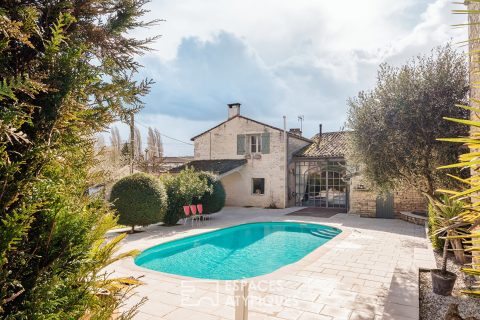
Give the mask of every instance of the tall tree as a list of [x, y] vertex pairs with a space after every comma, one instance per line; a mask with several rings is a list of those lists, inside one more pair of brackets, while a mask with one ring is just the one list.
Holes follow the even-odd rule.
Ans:
[[124, 166], [130, 164], [130, 144], [127, 142], [126, 141], [123, 145], [121, 150], [120, 161], [121, 166]]
[[[110, 285], [99, 278], [99, 273], [110, 258], [115, 245], [100, 247], [105, 233], [115, 222], [114, 214], [103, 200], [86, 196], [86, 190], [91, 183], [90, 170], [93, 164], [94, 135], [125, 115], [127, 108], [136, 110], [142, 107], [141, 96], [148, 92], [151, 80], [135, 81], [134, 76], [140, 66], [134, 57], [145, 51], [152, 39], [139, 40], [128, 35], [135, 28], [151, 25], [140, 20], [145, 11], [146, 0], [79, 1], [75, 0], [53, 1], [3, 0], [0, 5], [0, 268], [0, 318], [15, 319], [75, 319], [82, 318], [109, 319], [120, 303], [114, 295], [104, 299], [97, 297], [98, 286]], [[112, 285], [108, 289], [114, 294], [116, 286]]]
[[95, 147], [96, 151], [98, 151], [104, 149], [106, 147], [105, 140], [104, 136], [102, 135], [97, 135], [95, 141]]
[[157, 130], [159, 129], [155, 129], [156, 142], [157, 152], [158, 157], [161, 158], [163, 157], [164, 152], [162, 138], [160, 132]]
[[364, 175], [382, 189], [394, 189], [399, 185], [407, 185], [432, 195], [435, 189], [453, 181], [435, 169], [439, 166], [454, 162], [461, 150], [457, 145], [450, 143], [441, 143], [435, 139], [441, 137], [462, 136], [468, 133], [465, 127], [445, 122], [442, 117], [450, 117], [466, 119], [469, 112], [455, 105], [466, 100], [468, 89], [467, 69], [465, 59], [462, 54], [456, 52], [449, 45], [434, 49], [430, 55], [417, 57], [401, 67], [394, 67], [384, 64], [380, 66], [376, 87], [370, 91], [359, 93], [357, 97], [347, 101], [350, 108], [348, 125], [352, 131], [353, 158], [362, 165]]
[[135, 127], [134, 134], [134, 151], [135, 149], [134, 155], [136, 160], [137, 160], [143, 157], [143, 152], [141, 136], [140, 129], [139, 131], [138, 127]]
[[120, 161], [121, 152], [122, 146], [122, 142], [121, 137], [119, 131], [117, 127], [113, 127], [111, 130], [111, 139], [110, 137], [111, 145], [111, 150], [110, 154], [111, 156], [111, 160], [114, 165], [118, 164]]
[[147, 148], [148, 160], [151, 160], [157, 158], [162, 158], [163, 156], [163, 145], [161, 135], [158, 129], [153, 129], [150, 127], [148, 128], [147, 143]]
[[156, 149], [156, 138], [153, 130], [150, 126], [148, 129], [147, 140], [147, 159], [145, 160], [148, 160], [152, 159], [157, 156]]

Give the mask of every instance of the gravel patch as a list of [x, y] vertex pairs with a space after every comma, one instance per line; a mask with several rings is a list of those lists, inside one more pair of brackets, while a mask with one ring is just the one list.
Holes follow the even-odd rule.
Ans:
[[[448, 297], [434, 294], [432, 290], [432, 286], [430, 272], [420, 272], [420, 320], [442, 320], [444, 317], [450, 304], [454, 303], [458, 304], [460, 315], [464, 318], [475, 316], [480, 319], [480, 299], [464, 295], [460, 293], [461, 290], [467, 288], [473, 284], [473, 278], [469, 276], [465, 276], [460, 270], [461, 266], [455, 263], [453, 254], [448, 258], [447, 270], [456, 274], [457, 278], [452, 295]], [[441, 255], [437, 252], [435, 252], [435, 257], [437, 262], [437, 266], [441, 266]]]

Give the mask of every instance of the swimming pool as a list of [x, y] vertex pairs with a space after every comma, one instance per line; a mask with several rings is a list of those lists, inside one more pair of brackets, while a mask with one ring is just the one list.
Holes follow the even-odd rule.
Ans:
[[290, 222], [264, 222], [243, 224], [169, 242], [149, 248], [136, 257], [135, 262], [138, 266], [157, 271], [196, 278], [223, 280], [230, 280], [254, 277], [270, 273], [286, 265], [296, 262], [340, 233], [340, 229], [322, 225]]

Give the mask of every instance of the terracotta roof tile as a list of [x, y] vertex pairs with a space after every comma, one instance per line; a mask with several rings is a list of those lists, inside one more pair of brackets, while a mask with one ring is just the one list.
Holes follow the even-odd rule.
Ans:
[[297, 157], [317, 157], [321, 158], [334, 157], [344, 157], [348, 149], [348, 141], [350, 132], [346, 131], [341, 131], [339, 132], [327, 132], [322, 134], [320, 140], [318, 134], [312, 137], [313, 143], [305, 147], [297, 152], [294, 156]]

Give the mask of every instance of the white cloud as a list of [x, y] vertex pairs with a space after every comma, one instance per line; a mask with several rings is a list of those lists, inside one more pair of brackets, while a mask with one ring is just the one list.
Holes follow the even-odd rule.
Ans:
[[[431, 50], [433, 46], [450, 41], [457, 45], [459, 41], [467, 40], [466, 28], [453, 28], [452, 24], [463, 23], [466, 17], [462, 15], [453, 16], [452, 11], [455, 7], [449, 0], [438, 0], [429, 4], [425, 11], [420, 16], [419, 23], [413, 28], [411, 32], [397, 42], [392, 45], [392, 49], [387, 58], [400, 64], [407, 57]], [[459, 51], [464, 49], [459, 46]], [[460, 5], [456, 5], [457, 10]]]
[[[452, 30], [451, 25], [465, 19], [451, 14], [452, 4], [447, 0], [366, 0], [322, 1], [300, 0], [294, 2], [286, 0], [204, 0], [200, 1], [188, 0], [163, 1], [155, 0], [150, 3], [150, 18], [163, 18], [168, 20], [154, 29], [137, 33], [141, 37], [159, 33], [164, 35], [154, 46], [157, 50], [141, 59], [147, 67], [141, 75], [152, 77], [156, 83], [140, 116], [146, 119], [156, 119], [154, 124], [165, 134], [186, 139], [225, 119], [226, 103], [239, 101], [243, 104], [243, 113], [275, 125], [281, 125], [282, 115], [286, 114], [292, 127], [297, 125], [296, 116], [303, 113], [306, 117], [305, 129], [307, 136], [317, 132], [317, 124], [322, 122], [326, 130], [338, 130], [346, 118], [346, 99], [361, 90], [370, 88], [374, 84], [378, 64], [384, 61], [395, 64], [403, 63], [412, 56], [430, 51], [434, 46], [445, 43], [451, 39], [458, 42], [466, 37], [466, 30]], [[182, 147], [172, 145], [166, 148], [168, 154], [184, 154]]]

